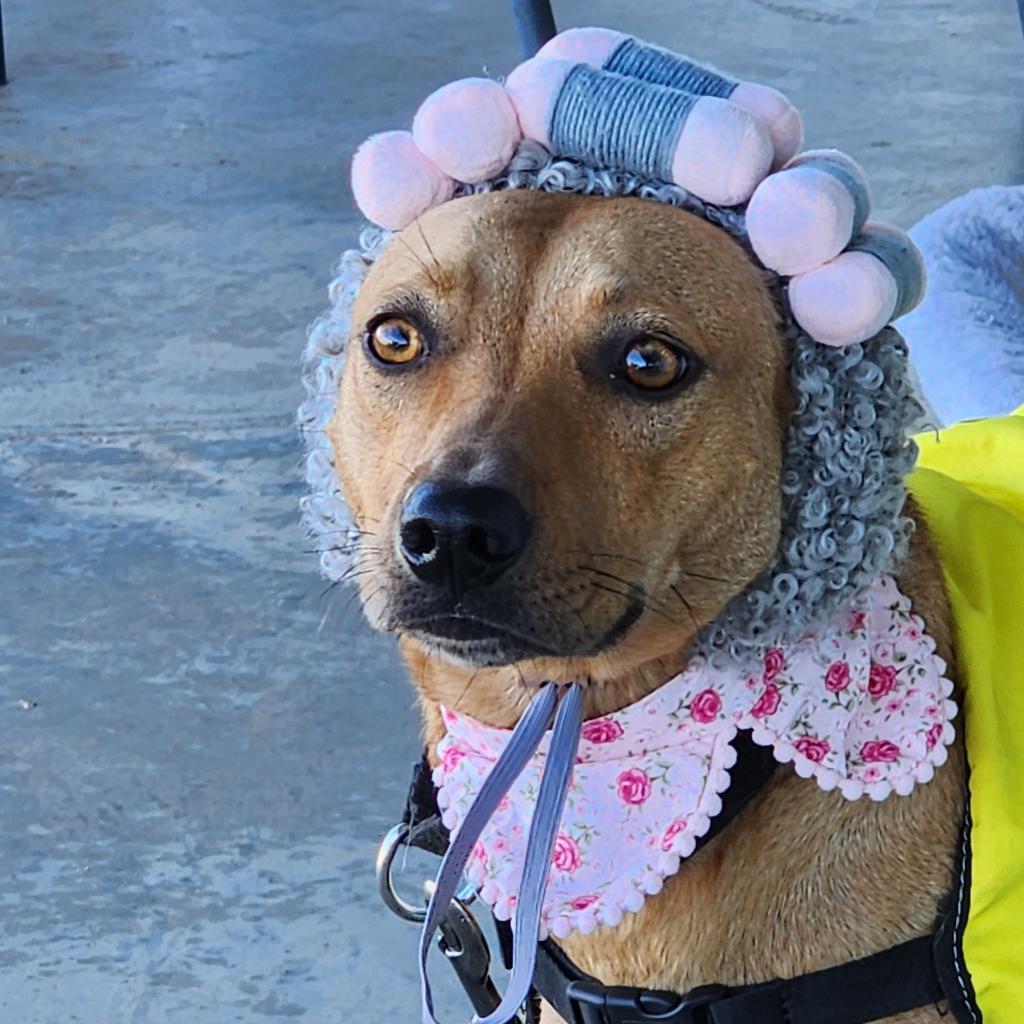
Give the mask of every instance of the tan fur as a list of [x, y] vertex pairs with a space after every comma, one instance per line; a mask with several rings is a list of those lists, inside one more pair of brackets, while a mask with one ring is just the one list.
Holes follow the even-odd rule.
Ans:
[[[467, 479], [502, 479], [525, 497], [535, 522], [533, 542], [521, 561], [473, 613], [540, 638], [551, 654], [492, 668], [461, 662], [422, 638], [402, 635], [401, 646], [418, 688], [428, 744], [440, 738], [439, 701], [495, 725], [511, 726], [543, 680], [585, 680], [588, 717], [627, 706], [681, 669], [693, 634], [770, 562], [779, 534], [781, 446], [791, 408], [777, 318], [763, 275], [725, 233], [682, 211], [647, 202], [516, 192], [460, 199], [433, 210], [391, 243], [372, 270], [355, 305], [353, 342], [337, 414], [329, 429], [344, 491], [366, 540], [359, 564], [361, 593], [371, 622], [401, 634], [410, 599], [394, 539], [400, 506], [413, 483], [441, 473]], [[581, 966], [605, 981], [683, 990], [705, 982], [739, 983], [801, 973], [877, 950], [928, 931], [950, 882], [961, 797], [962, 753], [956, 746], [948, 766], [908, 798], [850, 802], [784, 770], [725, 833], [684, 864], [659, 895], [616, 928], [570, 939], [566, 948]], [[709, 366], [694, 388], [665, 403], [642, 403], [613, 390], [594, 359], [601, 338], [624, 323], [661, 329], [687, 342]], [[435, 325], [438, 350], [413, 374], [381, 375], [361, 349], [360, 334], [371, 317], [414, 299]], [[900, 583], [951, 664], [949, 611], [927, 529], [921, 524]], [[598, 653], [587, 653], [619, 618], [628, 597], [641, 594], [647, 610], [622, 640]], [[939, 1019], [927, 1009], [900, 1018], [915, 1023]]]

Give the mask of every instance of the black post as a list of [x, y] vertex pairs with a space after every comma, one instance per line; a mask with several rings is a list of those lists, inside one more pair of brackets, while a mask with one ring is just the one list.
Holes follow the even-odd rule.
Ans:
[[556, 34], [556, 29], [550, 0], [510, 0], [522, 51], [526, 58], [533, 57], [541, 47]]
[[7, 74], [4, 45], [2, 4], [2, 0], [0, 0], [0, 88], [8, 83]]

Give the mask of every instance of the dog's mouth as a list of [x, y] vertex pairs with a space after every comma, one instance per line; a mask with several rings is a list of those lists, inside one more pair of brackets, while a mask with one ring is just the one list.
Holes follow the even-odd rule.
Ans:
[[530, 628], [519, 628], [460, 610], [433, 615], [406, 623], [405, 630], [424, 646], [438, 651], [456, 659], [480, 665], [496, 666], [539, 657], [567, 658], [594, 655], [611, 648], [623, 638], [642, 616], [644, 608], [642, 601], [631, 601], [618, 618], [596, 641], [564, 644], [540, 635]]

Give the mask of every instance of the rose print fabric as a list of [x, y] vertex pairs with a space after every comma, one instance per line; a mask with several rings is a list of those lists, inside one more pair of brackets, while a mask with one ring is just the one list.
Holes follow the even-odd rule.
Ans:
[[[543, 916], [543, 929], [557, 937], [618, 923], [624, 911], [635, 911], [675, 873], [718, 813], [736, 756], [731, 742], [738, 728], [750, 729], [756, 742], [772, 747], [776, 757], [827, 790], [837, 788], [849, 799], [905, 794], [932, 777], [954, 736], [952, 690], [933, 642], [890, 576], [881, 576], [857, 605], [789, 647], [769, 649], [757, 670], [711, 666], [699, 659], [652, 694], [619, 712], [584, 723], [576, 764], [553, 853]], [[519, 888], [526, 840], [551, 734], [498, 807], [475, 849], [465, 873], [500, 920], [511, 918]], [[438, 746], [439, 764], [433, 775], [445, 826], [455, 831], [511, 735], [444, 708], [446, 734]]]

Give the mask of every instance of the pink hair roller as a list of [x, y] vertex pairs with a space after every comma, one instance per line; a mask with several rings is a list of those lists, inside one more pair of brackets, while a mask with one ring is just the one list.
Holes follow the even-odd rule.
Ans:
[[911, 311], [923, 298], [926, 282], [926, 270], [922, 255], [907, 235], [891, 226], [873, 223], [867, 225], [847, 250], [829, 262], [790, 281], [788, 295], [794, 318], [811, 337], [825, 345], [840, 346], [866, 341], [895, 319]]
[[369, 221], [389, 230], [401, 230], [425, 211], [451, 198], [456, 182], [447, 176], [416, 147], [411, 133], [407, 131], [390, 131], [372, 136], [361, 145], [354, 156], [351, 168], [351, 187], [356, 204]]
[[420, 106], [413, 123], [413, 138], [419, 150], [448, 176], [460, 182], [479, 183], [497, 175], [508, 165], [522, 137], [515, 110], [504, 88], [497, 82], [484, 78], [467, 78], [447, 84], [430, 95]]
[[802, 154], [790, 162], [783, 170], [768, 177], [760, 183], [750, 200], [746, 213], [746, 227], [751, 245], [763, 265], [786, 277], [807, 272], [838, 255], [862, 228], [870, 212], [870, 193], [864, 172], [851, 158], [836, 150], [816, 150]]

